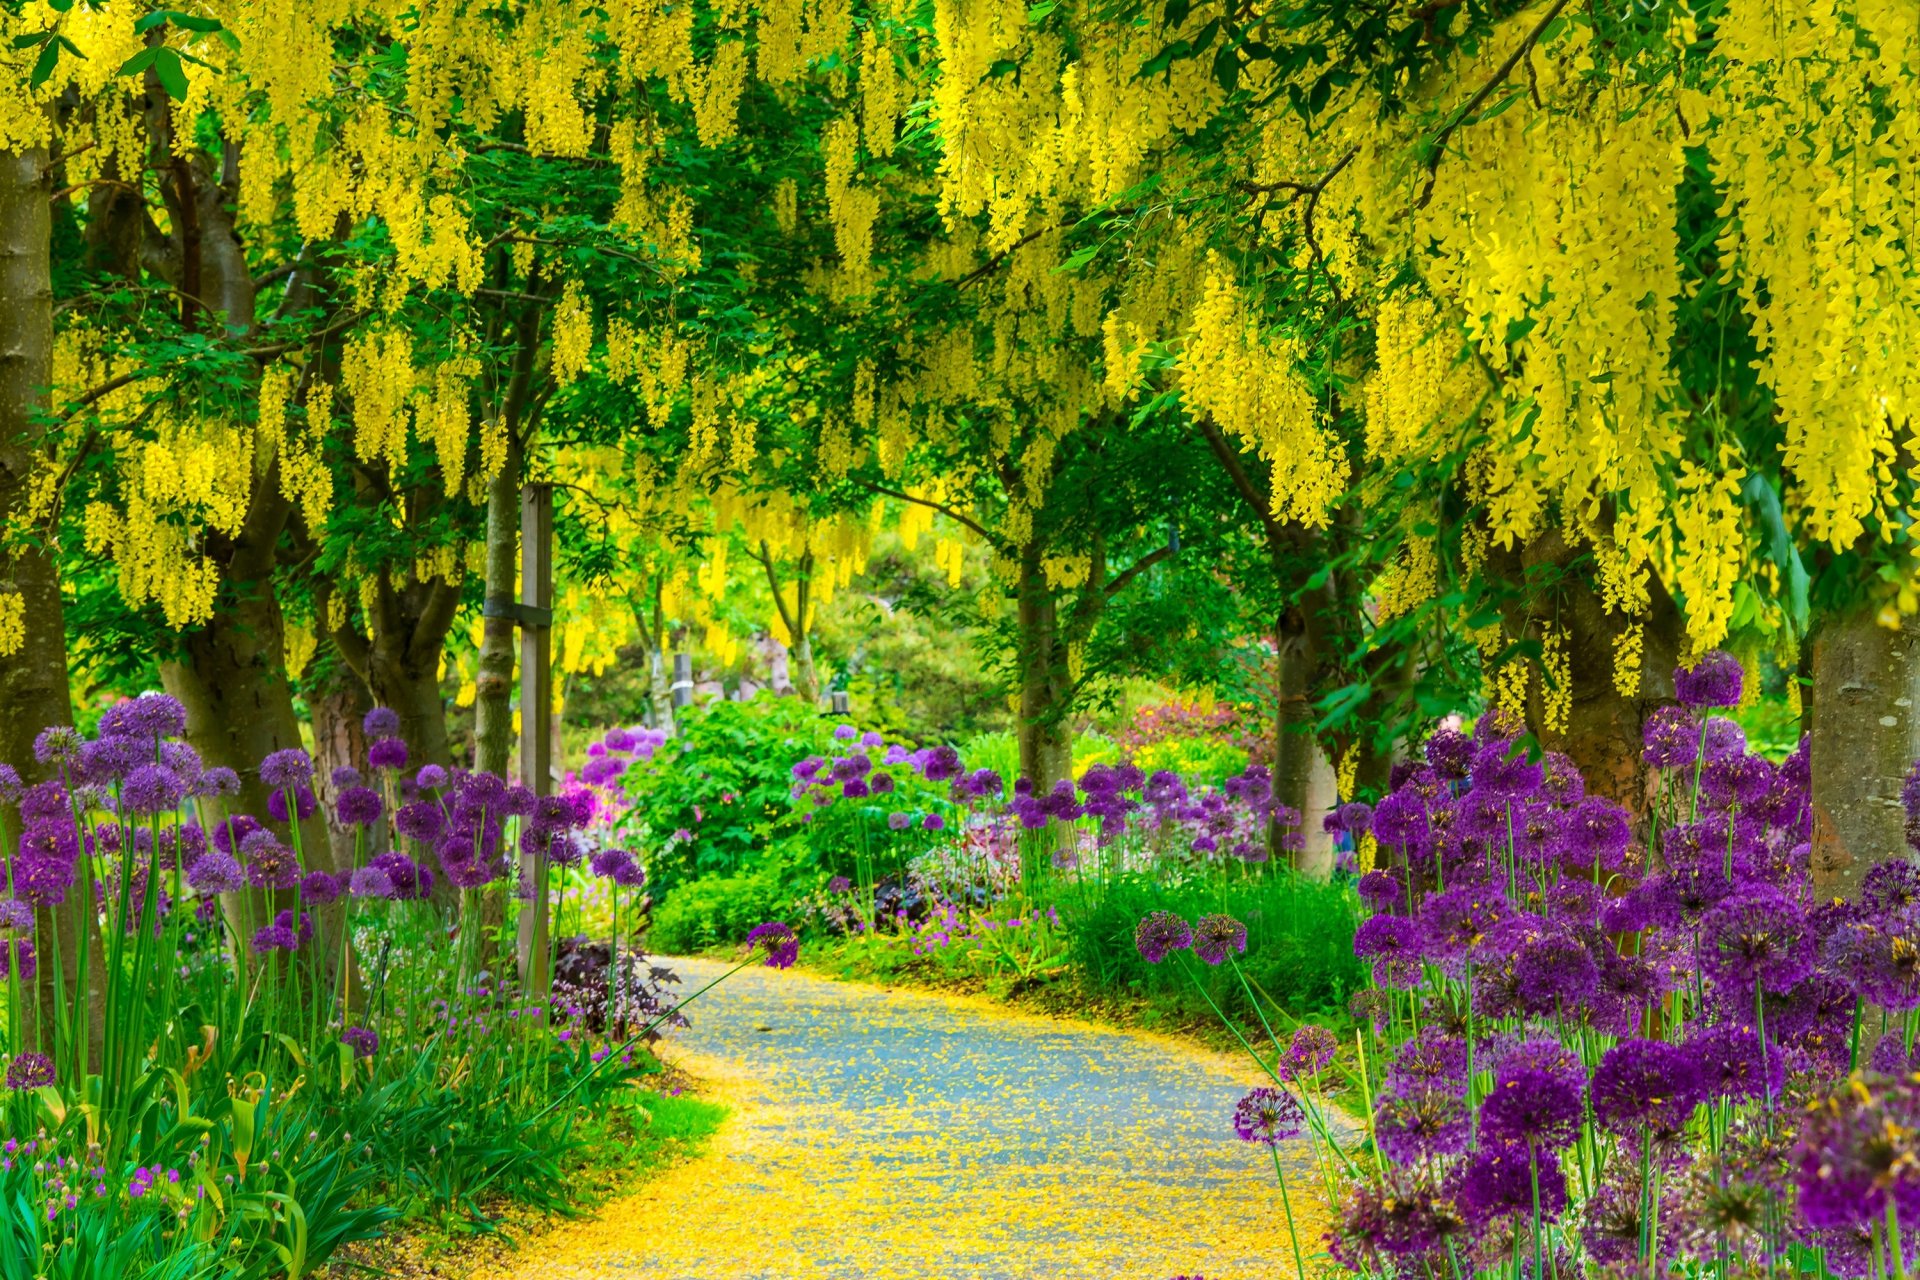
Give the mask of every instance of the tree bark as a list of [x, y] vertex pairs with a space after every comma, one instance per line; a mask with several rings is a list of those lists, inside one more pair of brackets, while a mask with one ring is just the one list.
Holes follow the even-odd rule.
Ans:
[[497, 616], [517, 599], [522, 454], [510, 431], [506, 461], [489, 483], [485, 551], [485, 599], [488, 603], [477, 660], [475, 707], [475, 769], [506, 778], [515, 742], [511, 706], [517, 648], [515, 624], [511, 616]]
[[[1566, 728], [1549, 728], [1544, 719], [1548, 692], [1537, 669], [1528, 678], [1527, 717], [1529, 727], [1545, 749], [1563, 752], [1578, 766], [1589, 792], [1621, 803], [1640, 821], [1649, 811], [1658, 777], [1642, 758], [1644, 722], [1658, 709], [1673, 702], [1672, 674], [1683, 643], [1683, 624], [1677, 607], [1657, 577], [1649, 579], [1649, 612], [1637, 620], [1607, 609], [1593, 586], [1592, 566], [1578, 563], [1588, 551], [1569, 544], [1559, 530], [1551, 528], [1520, 548], [1491, 552], [1487, 568], [1516, 586], [1543, 584], [1538, 590], [1522, 590], [1505, 608], [1506, 631], [1511, 636], [1537, 635], [1540, 621], [1550, 621], [1565, 638], [1571, 689]], [[1633, 694], [1621, 694], [1614, 681], [1616, 640], [1636, 624], [1642, 629], [1642, 652], [1638, 684]]]
[[358, 675], [336, 664], [320, 689], [310, 689], [307, 699], [314, 736], [318, 790], [327, 824], [334, 865], [344, 870], [356, 864], [356, 828], [340, 825], [333, 816], [340, 789], [332, 784], [331, 777], [335, 770], [347, 767], [366, 774], [368, 741], [363, 730], [363, 717], [374, 705]]
[[1901, 792], [1906, 773], [1920, 753], [1920, 718], [1915, 715], [1916, 700], [1920, 700], [1920, 630], [1910, 620], [1896, 630], [1879, 626], [1873, 606], [1863, 603], [1822, 621], [1811, 640], [1814, 696], [1810, 715], [1813, 823], [1812, 862], [1817, 895], [1856, 897], [1862, 877], [1877, 863], [1904, 856], [1907, 850]]
[[1018, 647], [1016, 657], [1020, 676], [1018, 737], [1021, 774], [1030, 781], [1037, 795], [1050, 790], [1057, 781], [1072, 778], [1071, 730], [1066, 715], [1072, 691], [1056, 602], [1043, 574], [1041, 544], [1035, 542], [1022, 549], [1017, 602]]
[[[28, 784], [47, 779], [53, 773], [35, 760], [31, 746], [42, 728], [72, 724], [59, 565], [52, 531], [19, 527], [35, 465], [34, 457], [52, 374], [51, 212], [46, 150], [38, 148], [18, 153], [0, 153], [0, 537], [0, 590], [20, 596], [24, 632], [17, 649], [0, 657], [0, 761], [14, 766]], [[49, 939], [70, 982], [77, 971], [79, 927], [72, 909], [36, 911], [35, 937], [41, 949], [33, 998], [26, 1001], [25, 1043], [51, 1045], [55, 1003], [76, 1007], [73, 995], [54, 990]], [[86, 1001], [93, 1053], [103, 1040], [104, 988], [100, 963], [91, 964]], [[17, 814], [0, 814], [0, 825], [11, 839], [19, 837]]]

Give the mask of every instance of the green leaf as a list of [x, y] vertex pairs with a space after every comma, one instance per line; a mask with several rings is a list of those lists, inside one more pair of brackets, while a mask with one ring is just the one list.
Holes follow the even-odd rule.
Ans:
[[150, 47], [135, 54], [123, 63], [117, 74], [125, 76], [137, 75], [143, 73], [154, 64], [158, 51], [158, 47]]
[[1041, 25], [1057, 6], [1057, 0], [1039, 0], [1039, 2], [1029, 6], [1027, 13], [1027, 19], [1030, 25]]
[[1213, 77], [1225, 93], [1232, 94], [1236, 87], [1241, 64], [1237, 54], [1231, 47], [1224, 47], [1216, 54], [1213, 67]]
[[188, 84], [179, 54], [171, 49], [162, 47], [155, 50], [153, 69], [162, 89], [175, 100], [182, 100], [188, 95]]
[[41, 45], [52, 35], [51, 31], [15, 36], [11, 43], [13, 48], [20, 49]]
[[1000, 59], [993, 63], [988, 70], [988, 77], [998, 77], [1016, 72], [1019, 68], [1019, 64], [1016, 60], [1006, 59]]
[[1169, 27], [1178, 27], [1184, 23], [1190, 12], [1190, 0], [1167, 0], [1164, 12], [1165, 25]]
[[60, 52], [59, 42], [48, 41], [36, 59], [29, 78], [29, 86], [36, 89], [47, 80], [55, 68]]

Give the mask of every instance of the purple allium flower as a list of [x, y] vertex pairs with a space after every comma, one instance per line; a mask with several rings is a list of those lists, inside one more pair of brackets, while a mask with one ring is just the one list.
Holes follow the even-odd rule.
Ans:
[[1582, 1113], [1584, 1074], [1575, 1055], [1557, 1041], [1535, 1040], [1523, 1043], [1503, 1056], [1494, 1074], [1493, 1087], [1481, 1105], [1481, 1133], [1497, 1142], [1511, 1142], [1523, 1148], [1548, 1149], [1567, 1145], [1578, 1137]]
[[1354, 951], [1358, 958], [1395, 957], [1416, 958], [1424, 944], [1424, 933], [1416, 921], [1403, 917], [1377, 915], [1361, 923], [1355, 932]]
[[194, 862], [187, 872], [188, 884], [203, 898], [240, 890], [248, 883], [245, 873], [231, 855], [219, 851], [209, 851]]
[[1374, 912], [1388, 911], [1405, 904], [1407, 898], [1405, 885], [1393, 871], [1385, 869], [1376, 869], [1361, 876], [1356, 885], [1356, 889], [1363, 902]]
[[956, 749], [945, 743], [922, 752], [920, 767], [923, 777], [932, 782], [948, 781], [961, 773], [961, 761]]
[[34, 927], [34, 911], [32, 905], [21, 899], [0, 899], [0, 937], [23, 937], [31, 934]]
[[378, 792], [363, 786], [351, 786], [340, 792], [336, 804], [336, 813], [340, 824], [348, 826], [370, 826], [380, 819], [384, 808], [382, 800]]
[[1591, 1098], [1596, 1118], [1603, 1127], [1622, 1136], [1634, 1136], [1646, 1127], [1666, 1133], [1681, 1131], [1701, 1097], [1701, 1084], [1694, 1060], [1680, 1046], [1642, 1039], [1628, 1039], [1607, 1050], [1592, 1077]]
[[1738, 659], [1723, 650], [1713, 650], [1702, 656], [1692, 668], [1677, 668], [1674, 673], [1676, 696], [1681, 704], [1691, 707], [1734, 707], [1740, 702], [1744, 680], [1744, 671]]
[[37, 955], [34, 945], [29, 939], [0, 940], [0, 981], [16, 975], [24, 982], [31, 981], [37, 974]]
[[256, 831], [248, 835], [242, 843], [241, 852], [247, 866], [247, 878], [256, 888], [291, 889], [299, 883], [301, 872], [295, 855], [270, 832]]
[[362, 727], [366, 737], [373, 740], [396, 737], [401, 731], [401, 722], [399, 714], [392, 707], [376, 706], [367, 712], [363, 718]]
[[1315, 1024], [1304, 1024], [1295, 1030], [1281, 1064], [1282, 1073], [1291, 1078], [1316, 1075], [1332, 1062], [1338, 1047], [1338, 1041], [1332, 1032]]
[[764, 953], [766, 967], [781, 969], [790, 968], [797, 960], [799, 941], [793, 930], [783, 922], [766, 922], [754, 927], [747, 936], [746, 947], [751, 952], [756, 950]]
[[295, 819], [303, 820], [311, 816], [317, 808], [317, 800], [312, 790], [304, 785], [293, 790], [295, 799], [291, 817], [287, 802], [288, 790], [275, 790], [269, 793], [267, 806], [271, 818], [279, 822], [286, 823]]
[[409, 757], [407, 745], [404, 740], [393, 736], [372, 742], [368, 749], [368, 763], [371, 768], [388, 771], [397, 771], [406, 767]]
[[1374, 1125], [1374, 1139], [1388, 1159], [1398, 1164], [1412, 1164], [1429, 1158], [1456, 1155], [1466, 1149], [1470, 1136], [1469, 1113], [1461, 1092], [1455, 1088], [1428, 1086], [1408, 1092], [1387, 1092], [1378, 1097]]
[[251, 941], [252, 950], [257, 953], [275, 951], [294, 952], [300, 945], [299, 939], [291, 924], [277, 921], [255, 931]]
[[411, 839], [424, 843], [429, 843], [437, 839], [445, 827], [445, 813], [438, 802], [431, 800], [418, 800], [401, 807], [396, 816], [396, 825], [401, 833]]
[[1358, 1274], [1444, 1275], [1450, 1260], [1472, 1246], [1472, 1234], [1455, 1189], [1441, 1184], [1430, 1170], [1388, 1168], [1377, 1182], [1363, 1182], [1351, 1189], [1341, 1205], [1337, 1223], [1327, 1234], [1328, 1249], [1336, 1261]]
[[18, 772], [10, 765], [0, 762], [0, 804], [17, 805], [25, 793], [25, 788]]
[[1704, 765], [1709, 766], [1742, 754], [1746, 751], [1747, 745], [1744, 731], [1735, 721], [1717, 716], [1707, 718], [1704, 728], [1704, 739], [1701, 752]]
[[380, 1038], [374, 1029], [358, 1026], [349, 1026], [342, 1032], [341, 1041], [355, 1052], [357, 1057], [364, 1059], [373, 1057], [378, 1051], [380, 1044]]
[[1541, 759], [1544, 772], [1543, 793], [1550, 802], [1567, 807], [1577, 805], [1585, 795], [1585, 782], [1575, 762], [1566, 753], [1548, 750]]
[[1883, 920], [1863, 919], [1846, 921], [1835, 928], [1822, 946], [1822, 959], [1827, 968], [1856, 995], [1891, 1012], [1903, 1012], [1920, 1006], [1920, 931], [1915, 928], [1914, 912], [1910, 909]]
[[1522, 946], [1513, 957], [1515, 989], [1525, 1010], [1542, 1016], [1580, 1010], [1591, 998], [1599, 986], [1599, 971], [1591, 952], [1578, 940], [1565, 934], [1553, 933]]
[[1424, 754], [1429, 764], [1442, 778], [1456, 780], [1466, 778], [1474, 755], [1474, 745], [1470, 738], [1450, 728], [1439, 728], [1426, 740]]
[[357, 898], [390, 899], [394, 897], [395, 887], [388, 873], [382, 868], [370, 866], [357, 869], [351, 876], [348, 887], [349, 894]]
[[1425, 802], [1417, 793], [1403, 788], [1388, 794], [1376, 808], [1372, 817], [1372, 833], [1381, 844], [1403, 850], [1424, 846], [1429, 838], [1429, 820]]
[[852, 887], [851, 881], [846, 876], [836, 875], [830, 879], [826, 887], [828, 893], [835, 895], [847, 893]]
[[1305, 1123], [1305, 1114], [1299, 1102], [1287, 1090], [1269, 1087], [1251, 1089], [1236, 1105], [1233, 1120], [1234, 1128], [1241, 1140], [1273, 1146], [1299, 1135]]
[[220, 797], [237, 795], [240, 789], [240, 779], [233, 769], [222, 766], [215, 766], [207, 769], [194, 780], [192, 792], [197, 797]]
[[842, 794], [845, 798], [852, 799], [866, 798], [870, 793], [869, 784], [862, 778], [852, 778], [841, 785]]
[[1461, 1173], [1459, 1200], [1469, 1220], [1484, 1228], [1503, 1219], [1530, 1221], [1537, 1201], [1542, 1222], [1555, 1222], [1568, 1206], [1566, 1183], [1557, 1159], [1551, 1150], [1492, 1142], [1483, 1144]]
[[1231, 954], [1245, 954], [1247, 935], [1246, 925], [1226, 914], [1209, 914], [1199, 918], [1194, 925], [1191, 943], [1192, 952], [1208, 965], [1216, 966], [1226, 961]]
[[1700, 1086], [1707, 1097], [1744, 1101], [1779, 1096], [1785, 1081], [1785, 1063], [1780, 1049], [1765, 1046], [1751, 1027], [1719, 1026], [1694, 1035], [1682, 1045], [1699, 1072]]
[[1636, 1167], [1631, 1177], [1613, 1177], [1602, 1183], [1584, 1205], [1581, 1239], [1589, 1258], [1611, 1274], [1639, 1274], [1643, 1249], [1656, 1228], [1658, 1237], [1653, 1256], [1662, 1260], [1677, 1257], [1675, 1220], [1680, 1217], [1673, 1180], [1662, 1182], [1657, 1211], [1650, 1222], [1648, 1210], [1652, 1198], [1642, 1184]]
[[829, 765], [826, 758], [818, 755], [809, 755], [793, 765], [790, 770], [790, 774], [794, 781], [802, 783], [810, 783], [816, 780], [821, 770]]
[[1512, 909], [1497, 889], [1468, 884], [1429, 897], [1422, 905], [1419, 919], [1428, 956], [1437, 960], [1448, 961], [1461, 959], [1496, 924]]
[[318, 905], [326, 905], [340, 898], [344, 891], [344, 885], [338, 877], [324, 870], [315, 870], [307, 874], [301, 881], [301, 892], [303, 900]]
[[269, 753], [262, 761], [260, 767], [260, 776], [263, 783], [270, 788], [279, 789], [299, 787], [311, 782], [313, 774], [312, 762], [305, 752], [297, 748], [286, 748]]
[[1703, 965], [1719, 980], [1751, 993], [1756, 983], [1772, 992], [1788, 992], [1810, 972], [1814, 961], [1812, 940], [1804, 911], [1793, 898], [1771, 887], [1757, 886], [1716, 906], [1702, 919], [1700, 948]]
[[1815, 1104], [1803, 1121], [1793, 1158], [1799, 1210], [1808, 1224], [1816, 1228], [1879, 1227], [1889, 1221], [1889, 1197], [1896, 1215], [1906, 1220], [1920, 1219], [1920, 1160], [1916, 1160], [1916, 1131], [1920, 1131], [1920, 1094], [1910, 1079], [1850, 1082]]
[[944, 818], [936, 813], [927, 813], [921, 820], [921, 827], [928, 831], [941, 831], [945, 825]]
[[1701, 724], [1690, 711], [1682, 707], [1670, 706], [1660, 708], [1647, 718], [1643, 730], [1643, 759], [1655, 768], [1676, 769], [1692, 765], [1698, 757], [1702, 732]]
[[146, 764], [133, 769], [122, 784], [120, 798], [124, 811], [131, 814], [153, 814], [175, 810], [187, 796], [187, 786], [173, 770], [162, 764]]
[[1491, 795], [1511, 800], [1528, 798], [1538, 791], [1544, 779], [1544, 768], [1538, 763], [1527, 759], [1523, 753], [1512, 751], [1506, 742], [1495, 742], [1478, 750], [1470, 767], [1470, 775], [1473, 791], [1478, 795]]
[[33, 750], [36, 761], [42, 764], [57, 765], [71, 767], [79, 762], [83, 742], [78, 732], [69, 726], [50, 726], [40, 731], [34, 740]]
[[1358, 834], [1367, 831], [1371, 822], [1373, 813], [1372, 806], [1361, 802], [1350, 802], [1343, 805], [1331, 816], [1336, 818], [1342, 831]]
[[44, 1054], [31, 1051], [22, 1051], [9, 1062], [5, 1075], [6, 1086], [13, 1091], [18, 1092], [53, 1085], [57, 1077], [52, 1059]]
[[1148, 913], [1136, 926], [1134, 937], [1137, 952], [1150, 964], [1162, 963], [1170, 953], [1187, 949], [1193, 942], [1193, 930], [1183, 918], [1173, 912], [1161, 910]]
[[1920, 865], [1902, 857], [1876, 864], [1865, 876], [1862, 883], [1861, 903], [1870, 910], [1889, 913], [1909, 908], [1920, 902]]
[[500, 813], [507, 816], [528, 817], [533, 813], [537, 798], [529, 788], [518, 784], [506, 788], [496, 805]]
[[893, 830], [903, 830], [912, 824], [912, 817], [904, 812], [896, 811], [889, 814], [887, 821], [888, 827]]
[[1868, 1068], [1871, 1072], [1888, 1076], [1908, 1076], [1920, 1070], [1920, 1042], [1916, 1042], [1914, 1049], [1909, 1050], [1905, 1043], [1903, 1030], [1896, 1028], [1882, 1036], [1869, 1057]]
[[832, 735], [836, 741], [847, 742], [852, 741], [858, 736], [858, 732], [852, 725], [843, 723], [835, 726]]
[[337, 791], [361, 785], [364, 780], [359, 770], [349, 766], [338, 766], [331, 771], [330, 780], [333, 786]]
[[417, 772], [415, 779], [416, 785], [423, 790], [437, 790], [445, 788], [448, 783], [448, 775], [444, 767], [430, 763], [422, 766]]
[[1588, 797], [1571, 812], [1562, 826], [1565, 857], [1569, 864], [1578, 867], [1596, 867], [1608, 871], [1619, 871], [1631, 839], [1630, 816], [1624, 808], [1604, 798]]
[[80, 770], [90, 782], [101, 784], [124, 777], [140, 765], [152, 762], [154, 755], [153, 744], [149, 741], [129, 736], [107, 736], [83, 744], [81, 749]]

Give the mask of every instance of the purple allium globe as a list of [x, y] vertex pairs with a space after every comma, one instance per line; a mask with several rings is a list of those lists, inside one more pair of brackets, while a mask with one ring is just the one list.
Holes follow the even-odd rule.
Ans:
[[57, 1079], [54, 1061], [46, 1054], [30, 1051], [22, 1051], [9, 1062], [5, 1075], [6, 1086], [12, 1091], [19, 1092], [53, 1085]]
[[380, 1039], [377, 1032], [369, 1028], [358, 1026], [349, 1026], [342, 1032], [341, 1039], [343, 1043], [353, 1050], [358, 1058], [366, 1059], [375, 1056], [380, 1046]]
[[257, 888], [292, 889], [299, 883], [301, 871], [293, 851], [270, 832], [258, 831], [249, 835], [242, 843], [241, 852], [246, 865], [248, 882]]
[[446, 816], [440, 804], [432, 800], [417, 800], [401, 807], [396, 816], [396, 825], [401, 833], [411, 839], [424, 843], [430, 843], [438, 838], [445, 826]]
[[324, 870], [316, 870], [308, 873], [301, 881], [301, 893], [303, 901], [317, 905], [326, 905], [339, 899], [346, 890], [340, 878]]
[[[279, 822], [286, 823], [295, 819], [304, 820], [316, 811], [317, 801], [313, 791], [305, 785], [290, 789], [277, 789], [269, 793], [267, 807], [270, 817]], [[294, 798], [293, 808], [289, 810], [287, 799], [290, 792]]]
[[363, 718], [362, 726], [364, 734], [370, 739], [379, 739], [396, 737], [401, 731], [401, 721], [398, 712], [387, 706], [376, 706], [367, 712]]
[[1677, 769], [1693, 765], [1699, 754], [1703, 729], [1698, 719], [1685, 708], [1670, 706], [1658, 709], [1648, 718], [1643, 728], [1643, 760], [1656, 768]]
[[1339, 1043], [1333, 1032], [1316, 1024], [1305, 1024], [1295, 1030], [1281, 1064], [1282, 1074], [1291, 1079], [1317, 1075], [1333, 1061]]
[[1789, 992], [1811, 971], [1814, 958], [1812, 941], [1804, 911], [1796, 900], [1772, 887], [1756, 886], [1715, 906], [1702, 920], [1700, 949], [1703, 964], [1716, 978], [1740, 991], [1751, 992], [1758, 986], [1770, 992]]
[[351, 766], [342, 765], [334, 768], [329, 775], [331, 783], [337, 791], [352, 787], [362, 785], [363, 777], [359, 770]]
[[385, 808], [379, 793], [365, 786], [349, 786], [340, 792], [336, 804], [336, 815], [342, 826], [369, 826], [378, 822]]
[[1241, 1140], [1273, 1146], [1300, 1135], [1306, 1119], [1301, 1103], [1285, 1090], [1272, 1087], [1259, 1087], [1251, 1090], [1236, 1105], [1233, 1118], [1234, 1129]]
[[241, 890], [247, 883], [246, 874], [235, 859], [229, 854], [215, 850], [202, 855], [188, 870], [187, 881], [196, 893], [205, 898]]
[[177, 808], [187, 796], [188, 786], [172, 769], [162, 764], [144, 764], [130, 771], [121, 785], [120, 798], [123, 809], [130, 814], [144, 815], [168, 812]]
[[1542, 1221], [1555, 1222], [1568, 1206], [1568, 1195], [1564, 1176], [1553, 1151], [1485, 1141], [1460, 1175], [1459, 1201], [1469, 1220], [1485, 1228], [1503, 1220], [1530, 1221], [1537, 1203]]
[[233, 769], [222, 766], [215, 766], [207, 769], [196, 778], [193, 785], [193, 794], [200, 797], [220, 797], [237, 795], [240, 789], [240, 779]]
[[1799, 1211], [1810, 1226], [1823, 1229], [1883, 1226], [1888, 1220], [1889, 1199], [1902, 1220], [1920, 1215], [1920, 1111], [1920, 1090], [1910, 1078], [1847, 1083], [1816, 1102], [1803, 1122], [1793, 1157]]
[[897, 831], [907, 829], [912, 823], [912, 817], [904, 812], [896, 811], [888, 815], [887, 822], [889, 829]]
[[382, 868], [369, 866], [357, 869], [350, 878], [348, 888], [350, 895], [356, 898], [385, 900], [395, 898], [395, 887], [389, 874]]
[[1676, 669], [1674, 676], [1676, 697], [1682, 705], [1697, 708], [1725, 708], [1737, 706], [1740, 702], [1744, 680], [1744, 671], [1738, 659], [1723, 650], [1713, 650], [1702, 656], [1693, 667]]
[[936, 813], [927, 813], [921, 820], [920, 824], [923, 830], [936, 832], [944, 829], [945, 821], [941, 815]]
[[1425, 801], [1417, 794], [1403, 789], [1395, 791], [1383, 798], [1372, 816], [1372, 832], [1379, 843], [1397, 849], [1405, 850], [1424, 845], [1429, 838], [1429, 821]]
[[782, 922], [766, 922], [754, 927], [746, 937], [747, 951], [764, 953], [764, 966], [779, 969], [790, 968], [797, 960], [799, 941], [792, 928]]
[[313, 774], [312, 762], [307, 753], [297, 748], [286, 748], [270, 753], [261, 761], [259, 775], [263, 783], [270, 788], [279, 789], [300, 787], [311, 782]]
[[416, 773], [415, 780], [417, 786], [425, 790], [438, 790], [446, 787], [449, 781], [447, 771], [441, 766], [430, 763], [422, 766]]
[[1700, 1076], [1693, 1058], [1678, 1045], [1642, 1039], [1628, 1039], [1608, 1049], [1591, 1077], [1591, 1101], [1596, 1119], [1606, 1130], [1622, 1136], [1634, 1136], [1646, 1128], [1661, 1132], [1679, 1132], [1693, 1112], [1702, 1095]]
[[1561, 933], [1550, 934], [1522, 946], [1514, 956], [1515, 989], [1526, 1012], [1544, 1015], [1553, 1015], [1582, 1008], [1595, 993], [1599, 984], [1599, 970], [1592, 953], [1579, 939]]
[[1141, 957], [1151, 964], [1160, 964], [1171, 953], [1187, 949], [1193, 941], [1193, 930], [1181, 916], [1169, 911], [1160, 910], [1149, 913], [1136, 926], [1134, 937], [1136, 948]]
[[1192, 929], [1191, 948], [1193, 953], [1207, 965], [1216, 966], [1225, 962], [1232, 954], [1245, 954], [1247, 939], [1246, 925], [1226, 914], [1209, 914], [1199, 918]]
[[1411, 1164], [1432, 1158], [1458, 1155], [1466, 1149], [1470, 1138], [1469, 1112], [1462, 1094], [1455, 1088], [1425, 1087], [1408, 1092], [1388, 1092], [1378, 1098], [1373, 1128], [1375, 1141], [1388, 1159], [1398, 1164]]
[[1394, 872], [1384, 869], [1376, 869], [1360, 876], [1356, 884], [1356, 889], [1361, 899], [1372, 911], [1379, 912], [1388, 911], [1405, 904], [1407, 898], [1406, 887]]
[[834, 875], [828, 882], [826, 888], [828, 893], [836, 896], [850, 891], [852, 884], [849, 878], [842, 875]]
[[397, 771], [406, 767], [409, 757], [407, 745], [401, 738], [389, 737], [372, 742], [368, 749], [368, 765], [375, 770]]
[[40, 731], [33, 744], [33, 750], [36, 761], [42, 764], [70, 767], [79, 762], [83, 741], [77, 731], [67, 726], [51, 726]]
[[1523, 1149], [1545, 1150], [1570, 1145], [1579, 1136], [1585, 1078], [1577, 1057], [1556, 1041], [1535, 1040], [1522, 1043], [1504, 1056], [1494, 1074], [1493, 1087], [1481, 1104], [1480, 1131], [1493, 1141], [1513, 1143]]

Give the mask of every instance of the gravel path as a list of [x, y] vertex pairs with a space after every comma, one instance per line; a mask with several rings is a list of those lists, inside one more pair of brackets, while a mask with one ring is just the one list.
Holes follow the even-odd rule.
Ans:
[[[694, 1027], [675, 1035], [666, 1054], [711, 1085], [735, 1109], [706, 1154], [584, 1220], [529, 1243], [509, 1277], [674, 1280], [1106, 1280], [1165, 1280], [1180, 1274], [1235, 1280], [1296, 1275], [1270, 1162], [1263, 1149], [1236, 1140], [1229, 1118], [1258, 1070], [1159, 1038], [1016, 1014], [984, 1001], [870, 987], [752, 966], [691, 1006]], [[1281, 1148], [1310, 1270], [1319, 1251], [1318, 1172], [1304, 1139]], [[721, 969], [710, 961], [672, 961], [692, 989]]]

